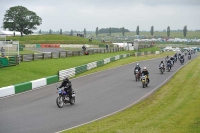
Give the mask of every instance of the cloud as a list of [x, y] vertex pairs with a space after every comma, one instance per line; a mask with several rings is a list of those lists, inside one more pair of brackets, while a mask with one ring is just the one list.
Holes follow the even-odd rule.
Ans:
[[199, 22], [200, 24], [200, 18], [197, 16], [200, 16], [200, 0], [149, 0], [103, 0], [99, 1], [89, 0], [74, 0], [76, 1], [68, 0], [39, 0], [30, 1], [18, 0], [1, 0], [4, 4], [0, 4], [0, 21], [3, 22], [3, 17], [6, 10], [13, 6], [21, 5], [26, 7], [30, 10], [36, 12], [38, 16], [42, 17], [42, 25], [37, 28], [39, 29], [48, 31], [50, 29], [57, 30], [61, 29], [69, 31], [72, 29], [75, 30], [81, 30], [85, 29], [94, 31], [98, 25], [99, 28], [116, 27], [124, 27], [130, 30], [135, 30], [137, 25], [140, 25], [140, 30], [149, 30], [152, 25], [155, 27], [155, 30], [162, 30], [169, 26], [173, 29], [182, 29], [184, 25], [187, 25], [190, 30], [200, 29]]

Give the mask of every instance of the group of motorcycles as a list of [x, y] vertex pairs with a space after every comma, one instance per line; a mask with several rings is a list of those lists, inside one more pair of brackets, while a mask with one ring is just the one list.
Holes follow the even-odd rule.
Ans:
[[149, 82], [147, 80], [147, 76], [142, 74], [141, 76], [141, 74], [136, 68], [135, 73], [135, 78], [136, 82], [141, 80], [142, 84], [143, 89], [144, 88], [148, 86]]

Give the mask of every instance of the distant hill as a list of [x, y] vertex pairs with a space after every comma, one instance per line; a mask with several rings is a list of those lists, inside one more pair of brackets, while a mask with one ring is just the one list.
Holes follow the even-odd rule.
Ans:
[[[115, 33], [122, 32], [122, 28], [111, 28], [111, 33]], [[99, 30], [99, 33], [109, 33], [109, 28], [103, 28]], [[129, 32], [129, 30], [128, 29], [124, 29], [124, 32]]]

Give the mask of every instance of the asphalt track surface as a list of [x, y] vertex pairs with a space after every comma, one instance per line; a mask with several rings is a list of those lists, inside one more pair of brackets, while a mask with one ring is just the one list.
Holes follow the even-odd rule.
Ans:
[[[154, 59], [146, 61], [139, 62], [141, 67], [146, 66], [150, 73], [150, 83], [147, 88], [142, 88], [141, 82], [136, 82], [134, 78], [133, 70], [136, 64], [134, 63], [111, 69], [103, 71], [93, 74], [74, 79], [72, 79], [73, 88], [76, 93], [76, 103], [73, 105], [66, 104], [63, 108], [58, 108], [56, 104], [56, 99], [57, 95], [56, 90], [56, 86], [61, 85], [58, 83], [25, 93], [5, 98], [0, 100], [0, 133], [51, 133], [56, 132], [79, 125], [99, 118], [112, 113], [126, 107], [135, 102], [142, 97], [146, 95], [153, 90], [162, 83], [174, 73], [182, 66], [179, 62], [175, 63], [174, 67], [172, 67], [172, 71], [168, 72], [164, 72], [164, 74], [160, 74], [158, 67], [158, 65], [162, 59], [159, 59]], [[185, 62], [189, 61], [186, 58]], [[194, 55], [191, 56], [194, 58]]]

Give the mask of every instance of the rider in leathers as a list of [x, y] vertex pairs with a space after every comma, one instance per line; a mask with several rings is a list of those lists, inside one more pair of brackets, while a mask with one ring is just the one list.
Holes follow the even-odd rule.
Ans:
[[162, 66], [165, 71], [165, 66], [163, 61], [161, 61], [161, 63], [159, 64], [159, 68], [160, 70]]
[[171, 70], [172, 64], [170, 60], [167, 60], [167, 64], [166, 62], [167, 65], [165, 66], [169, 67], [167, 66], [169, 62], [170, 65], [170, 68]]
[[145, 66], [141, 74], [148, 76], [147, 77], [147, 81], [149, 84], [150, 80], [149, 77], [149, 73], [147, 69], [146, 68]]
[[62, 84], [57, 88], [60, 88], [64, 87], [64, 89], [69, 95], [70, 100], [72, 97], [72, 87], [71, 80], [70, 82], [67, 76], [63, 81]]
[[135, 70], [138, 70], [139, 73], [141, 73], [141, 69], [139, 65], [139, 64], [138, 62], [134, 70], [134, 74], [136, 74]]

